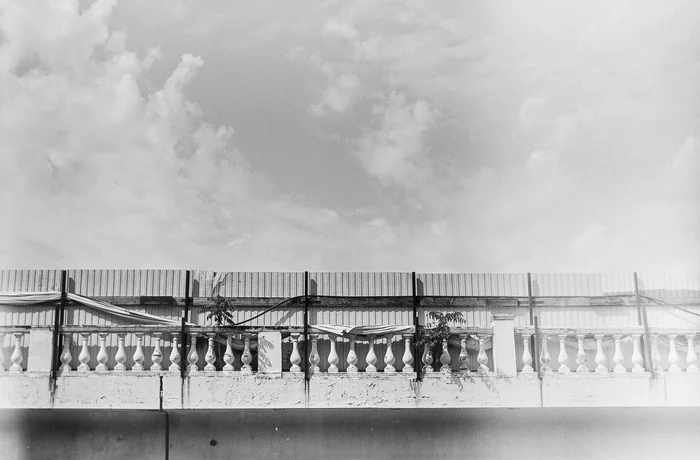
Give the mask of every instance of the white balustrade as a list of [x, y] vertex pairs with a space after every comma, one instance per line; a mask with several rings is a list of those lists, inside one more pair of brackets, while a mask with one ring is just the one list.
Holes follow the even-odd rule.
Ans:
[[430, 344], [426, 343], [424, 346], [424, 352], [422, 357], [423, 369], [425, 373], [433, 373], [434, 371], [432, 366], [433, 360], [432, 352], [430, 349]]
[[440, 358], [440, 362], [442, 365], [440, 369], [441, 372], [450, 373], [452, 372], [451, 365], [451, 357], [449, 353], [448, 346], [448, 340], [444, 339], [442, 342], [442, 352]]
[[540, 368], [543, 373], [552, 371], [551, 363], [551, 359], [548, 348], [548, 335], [545, 333], [541, 333], [541, 348], [540, 361], [541, 365]]
[[412, 335], [408, 334], [403, 335], [404, 343], [404, 353], [402, 359], [404, 365], [402, 371], [404, 373], [409, 373], [414, 372], [413, 364], [414, 360], [413, 353], [412, 355], [410, 340], [411, 342], [411, 336]]
[[152, 364], [150, 368], [151, 371], [162, 371], [162, 366], [163, 356], [161, 348], [161, 342], [162, 332], [155, 332], [151, 334], [155, 343], [151, 358]]
[[527, 373], [534, 373], [534, 368], [532, 367], [533, 359], [530, 347], [531, 334], [527, 333], [522, 334], [523, 347], [524, 351], [522, 357], [523, 365], [522, 372]]
[[479, 351], [477, 357], [477, 361], [479, 364], [479, 371], [484, 373], [489, 372], [488, 363], [488, 356], [485, 349], [485, 340], [490, 336], [478, 335], [477, 339], [479, 343]]
[[394, 367], [395, 359], [392, 348], [392, 342], [393, 336], [388, 334], [387, 339], [387, 349], [384, 358], [385, 367], [384, 370], [385, 373], [396, 373], [396, 368]]
[[320, 356], [318, 352], [318, 342], [319, 334], [310, 334], [311, 342], [311, 349], [309, 357], [309, 362], [311, 365], [308, 372], [315, 373], [321, 372], [319, 366], [320, 360]]
[[670, 349], [668, 358], [669, 364], [669, 373], [678, 373], [682, 372], [679, 363], [680, 359], [676, 349], [676, 334], [669, 334], [668, 336]]
[[339, 357], [336, 350], [336, 344], [337, 336], [333, 334], [329, 334], [330, 346], [330, 351], [328, 357], [328, 361], [329, 365], [328, 372], [331, 373], [338, 373], [338, 368], [337, 364], [339, 363]]
[[81, 364], [77, 367], [79, 372], [88, 372], [90, 369], [89, 363], [90, 359], [90, 356], [88, 348], [88, 340], [91, 334], [92, 333], [86, 332], [79, 333], [82, 337], [82, 346], [81, 351], [78, 357]]
[[687, 372], [691, 373], [695, 373], [700, 372], [697, 364], [698, 362], [698, 358], [696, 353], [694, 349], [694, 333], [686, 335], [688, 349], [687, 352], [686, 361], [688, 365]]
[[376, 373], [377, 371], [376, 365], [377, 361], [377, 357], [374, 350], [374, 340], [375, 340], [374, 336], [369, 336], [369, 348], [368, 352], [366, 356], [366, 361], [367, 365], [366, 370], [367, 373]]
[[613, 371], [615, 373], [625, 373], [628, 371], [623, 364], [624, 362], [624, 357], [621, 348], [621, 343], [622, 335], [616, 333], [613, 337], [615, 345], [615, 349], [613, 357], [613, 362], [615, 365]]
[[24, 334], [23, 332], [14, 332], [13, 335], [15, 339], [15, 343], [14, 350], [10, 358], [12, 363], [13, 363], [10, 368], [10, 372], [17, 373], [22, 371], [22, 365], [23, 357], [21, 349], [21, 341]]
[[118, 349], [115, 355], [115, 359], [116, 363], [114, 367], [114, 372], [122, 372], [127, 370], [125, 364], [126, 360], [125, 343], [125, 339], [126, 333], [121, 332], [117, 334], [118, 336]]
[[661, 356], [658, 345], [658, 334], [651, 334], [652, 359], [653, 367], [653, 372], [658, 373], [663, 372], [663, 368], [661, 365]]
[[99, 350], [96, 358], [98, 363], [95, 369], [96, 372], [104, 372], [108, 371], [107, 363], [109, 359], [106, 347], [106, 340], [109, 334], [108, 332], [98, 332], [99, 340]]
[[585, 354], [584, 341], [587, 334], [580, 333], [576, 334], [577, 342], [577, 346], [578, 346], [576, 359], [577, 365], [576, 372], [581, 373], [589, 372], [586, 353]]
[[559, 344], [559, 349], [558, 362], [560, 365], [558, 369], [558, 373], [567, 373], [572, 371], [568, 365], [568, 355], [566, 349], [566, 342], [567, 334], [558, 334]]
[[350, 343], [349, 344], [349, 349], [346, 360], [348, 364], [347, 371], [349, 373], [357, 373], [358, 369], [356, 365], [358, 361], [357, 355], [355, 351], [355, 336], [350, 336], [349, 339]]
[[252, 354], [250, 350], [251, 333], [243, 333], [244, 349], [241, 358], [243, 364], [241, 370], [241, 374], [252, 374], [252, 368], [251, 364], [252, 360]]
[[70, 350], [71, 338], [71, 333], [63, 333], [63, 349], [60, 358], [62, 364], [59, 370], [60, 374], [72, 371], [71, 365], [72, 357]]
[[467, 346], [468, 334], [460, 334], [460, 353], [458, 357], [460, 363], [459, 370], [465, 372], [469, 372], [470, 368], [469, 367], [469, 356]]
[[641, 352], [640, 341], [640, 334], [632, 334], [633, 346], [632, 361], [633, 365], [632, 372], [635, 373], [642, 373], [645, 371], [643, 365], [643, 357]]
[[[226, 334], [226, 349], [223, 360], [225, 364], [222, 371], [229, 373], [236, 371], [233, 364], [235, 360], [232, 343], [233, 339], [233, 334]], [[296, 342], [294, 338], [294, 350], [296, 351], [299, 361], [302, 359], [298, 356], [298, 351], [296, 348]], [[295, 372], [293, 365], [291, 371]]]
[[133, 334], [136, 336], [137, 344], [136, 349], [132, 358], [135, 364], [132, 367], [132, 371], [143, 371], [144, 369], [143, 363], [145, 360], [145, 355], [143, 351], [143, 340], [144, 332], [137, 332]]
[[301, 372], [300, 364], [302, 360], [298, 347], [298, 342], [300, 334], [296, 333], [292, 333], [291, 336], [292, 345], [293, 349], [290, 358], [291, 365], [290, 372], [297, 373]]
[[196, 347], [196, 342], [198, 333], [194, 332], [195, 333], [190, 333], [190, 351], [187, 356], [188, 363], [187, 370], [190, 374], [199, 372], [198, 364], [199, 356]]
[[216, 358], [214, 347], [214, 342], [216, 335], [215, 333], [207, 333], [208, 343], [208, 347], [207, 352], [205, 355], [205, 360], [207, 363], [204, 368], [205, 372], [215, 372], [216, 368], [215, 364]]
[[602, 334], [596, 334], [594, 336], [596, 340], [596, 345], [597, 349], [595, 357], [595, 361], [597, 365], [595, 372], [600, 373], [608, 373], [607, 362], [603, 349], [602, 342], [604, 335]]
[[168, 369], [171, 372], [180, 372], [180, 365], [181, 357], [179, 347], [179, 341], [178, 337], [176, 333], [172, 333], [171, 341], [172, 349], [170, 354], [169, 359], [171, 363]]

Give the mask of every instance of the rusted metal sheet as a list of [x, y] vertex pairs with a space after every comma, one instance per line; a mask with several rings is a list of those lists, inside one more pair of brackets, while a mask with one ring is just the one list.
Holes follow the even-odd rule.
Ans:
[[638, 276], [640, 292], [641, 294], [653, 297], [700, 297], [700, 274], [676, 274], [640, 273]]
[[310, 294], [337, 296], [412, 296], [412, 279], [410, 273], [396, 272], [310, 272]]
[[185, 290], [186, 270], [69, 270], [68, 291], [88, 297], [148, 296], [162, 296], [185, 297]]
[[[217, 287], [218, 294], [225, 297], [236, 297], [240, 298], [253, 297], [286, 298], [304, 295], [304, 272], [227, 272]], [[214, 276], [216, 272], [211, 271], [193, 270], [192, 297], [209, 297], [212, 293]]]
[[61, 274], [61, 270], [0, 270], [0, 292], [37, 292], [60, 291]]
[[635, 294], [633, 274], [555, 274], [532, 273], [533, 293], [534, 297], [559, 296], [594, 296]]
[[457, 274], [447, 273], [421, 273], [417, 275], [418, 285], [418, 294], [428, 296], [527, 296], [527, 274], [497, 274], [481, 273], [477, 274], [461, 273]]

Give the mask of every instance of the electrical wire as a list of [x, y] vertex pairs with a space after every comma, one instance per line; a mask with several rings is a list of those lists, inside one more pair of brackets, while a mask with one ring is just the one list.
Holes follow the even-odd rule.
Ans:
[[642, 295], [639, 296], [643, 298], [663, 306], [666, 306], [674, 308], [682, 311], [689, 314], [697, 316], [700, 316], [700, 313], [691, 311], [664, 301], [650, 297]]

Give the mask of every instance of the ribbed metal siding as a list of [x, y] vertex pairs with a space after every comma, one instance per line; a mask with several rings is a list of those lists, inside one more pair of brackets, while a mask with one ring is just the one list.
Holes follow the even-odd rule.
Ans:
[[0, 307], [0, 325], [5, 326], [48, 326], [53, 325], [54, 321], [53, 319], [54, 315], [55, 307], [50, 305], [32, 305], [28, 306], [6, 306]]
[[412, 314], [412, 304], [408, 301], [405, 308], [400, 310], [393, 307], [374, 307], [370, 308], [362, 307], [339, 306], [335, 307], [314, 307], [310, 309], [309, 316], [309, 320], [310, 324], [323, 324], [356, 326], [365, 325], [413, 325]]
[[441, 273], [419, 273], [416, 277], [422, 285], [422, 293], [419, 286], [419, 294], [427, 296], [527, 296], [527, 274], [490, 274], [486, 273], [474, 274], [463, 273], [459, 274]]
[[162, 296], [185, 297], [186, 271], [182, 270], [69, 270], [69, 291], [88, 297], [149, 296]]
[[0, 270], [0, 292], [37, 292], [60, 291], [61, 270]]
[[[286, 306], [281, 308], [273, 310], [243, 325], [247, 326], [270, 326], [299, 327], [303, 326], [303, 308]], [[268, 309], [270, 307], [244, 307], [238, 306], [232, 314], [234, 323], [239, 323], [248, 319], [252, 318]], [[206, 320], [206, 313], [202, 312], [200, 308], [195, 307], [193, 311], [193, 322], [198, 325], [209, 326], [214, 325], [212, 320]]]
[[633, 274], [548, 274], [536, 273], [532, 275], [534, 296], [593, 296], [610, 295], [631, 294], [635, 293], [634, 286]]
[[[220, 296], [241, 298], [252, 297], [286, 298], [304, 295], [304, 272], [228, 272], [223, 283], [219, 285], [218, 292]], [[215, 273], [211, 271], [196, 270], [192, 272], [193, 280], [192, 293], [193, 297], [210, 297], [212, 290], [212, 281]]]
[[462, 324], [452, 324], [451, 327], [478, 328], [491, 328], [491, 319], [493, 314], [510, 314], [515, 315], [514, 327], [524, 327], [528, 326], [529, 314], [527, 307], [481, 307], [477, 306], [469, 307], [455, 307], [451, 306], [442, 308], [438, 307], [418, 307], [418, 316], [419, 324], [425, 325], [433, 321], [429, 317], [429, 312], [457, 312], [461, 313], [466, 322]]
[[654, 297], [700, 297], [700, 274], [683, 274], [677, 275], [653, 273], [638, 273], [639, 287], [642, 294]]
[[627, 327], [639, 325], [636, 307], [632, 306], [575, 306], [571, 307], [541, 306], [537, 306], [534, 311], [541, 327], [550, 328], [573, 328]]
[[410, 273], [394, 272], [310, 272], [310, 292], [320, 295], [339, 296], [412, 296], [412, 279]]
[[700, 329], [700, 307], [696, 306], [683, 306], [682, 308], [696, 314], [689, 313], [667, 306], [647, 305], [646, 308], [649, 326], [653, 328], [676, 328], [685, 329], [689, 328]]

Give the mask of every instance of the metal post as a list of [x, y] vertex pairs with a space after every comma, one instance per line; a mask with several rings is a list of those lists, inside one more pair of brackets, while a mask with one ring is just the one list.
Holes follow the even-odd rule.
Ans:
[[654, 373], [654, 364], [652, 361], [650, 343], [651, 338], [646, 311], [645, 305], [641, 304], [637, 273], [636, 270], [633, 274], [634, 278], [635, 296], [638, 315], [641, 319], [644, 330], [643, 345], [645, 357], [645, 366], [647, 371]]
[[67, 274], [66, 270], [61, 270], [61, 298], [59, 304], [55, 307], [54, 318], [53, 338], [52, 343], [53, 347], [52, 354], [52, 361], [50, 377], [50, 388], [52, 392], [55, 388], [57, 374], [59, 367], [61, 350], [62, 350], [63, 335], [60, 333], [60, 329], [64, 322], [64, 317], [65, 305], [67, 301], [67, 291], [66, 287], [67, 283]]
[[187, 346], [186, 323], [189, 319], [190, 310], [190, 306], [192, 299], [190, 295], [191, 277], [191, 270], [186, 271], [185, 289], [186, 293], [185, 298], [185, 305], [184, 314], [181, 320], [180, 343], [181, 366], [180, 368], [182, 380], [186, 377], [186, 367], [188, 362], [186, 352]]
[[539, 366], [539, 361], [536, 352], [538, 344], [539, 336], [537, 321], [537, 319], [534, 315], [534, 301], [532, 287], [532, 280], [531, 273], [528, 272], [527, 277], [528, 299], [529, 320], [530, 322], [529, 324], [535, 326], [535, 335], [530, 338], [530, 342], [531, 348], [535, 354], [535, 359], [533, 359], [533, 363], [535, 364], [534, 368], [540, 377]]
[[417, 280], [415, 270], [412, 273], [412, 295], [414, 334], [414, 358], [416, 377], [417, 380], [421, 381], [421, 368], [422, 362], [420, 358], [418, 345], [419, 335], [418, 325], [419, 327], [417, 309], [419, 301], [417, 294]]
[[305, 270], [304, 287], [304, 352], [303, 356], [305, 377], [305, 381], [308, 382], [309, 381], [308, 342], [308, 324], [309, 302], [309, 272]]

